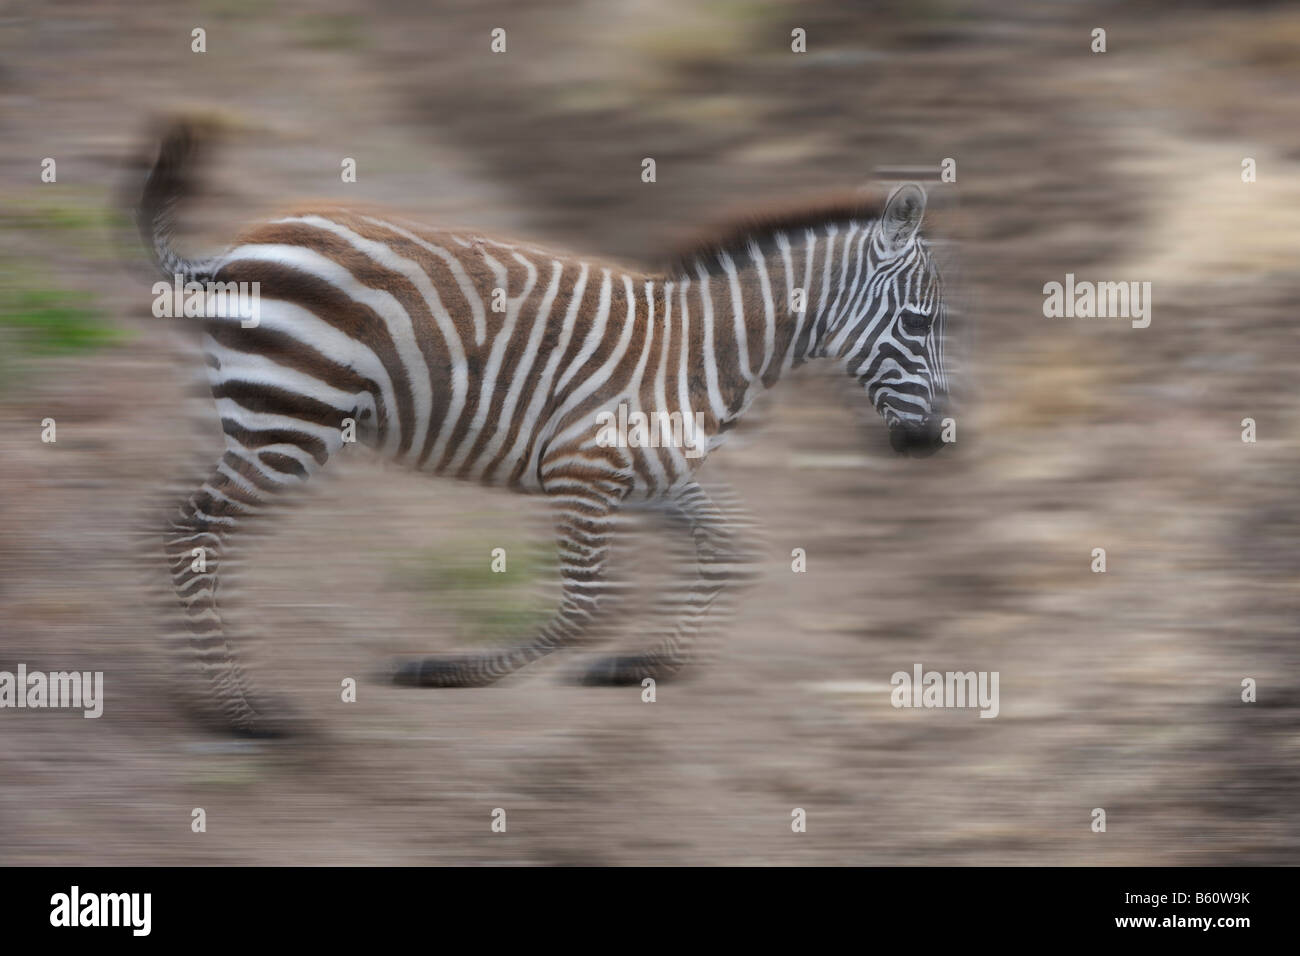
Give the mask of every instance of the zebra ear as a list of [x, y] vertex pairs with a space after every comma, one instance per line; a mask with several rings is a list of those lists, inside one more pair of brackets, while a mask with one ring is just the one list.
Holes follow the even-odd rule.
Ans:
[[920, 228], [926, 205], [926, 197], [923, 189], [915, 183], [906, 183], [895, 189], [889, 198], [882, 216], [882, 234], [887, 246], [892, 250], [897, 250], [907, 245]]

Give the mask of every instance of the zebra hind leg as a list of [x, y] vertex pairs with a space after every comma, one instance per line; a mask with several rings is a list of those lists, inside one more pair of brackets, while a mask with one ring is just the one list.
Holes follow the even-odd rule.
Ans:
[[675, 591], [668, 596], [673, 622], [670, 630], [648, 650], [640, 654], [611, 656], [596, 660], [580, 677], [580, 683], [590, 686], [638, 685], [648, 678], [660, 681], [675, 678], [694, 658], [704, 639], [730, 619], [729, 606], [736, 584], [753, 579], [757, 555], [747, 546], [750, 520], [728, 494], [718, 504], [694, 481], [682, 487], [670, 500], [665, 514], [673, 528], [688, 536], [693, 545], [692, 553], [680, 562], [686, 571]]
[[[271, 494], [305, 481], [308, 470], [283, 446], [258, 453], [241, 450], [260, 465], [254, 465], [233, 448], [227, 451], [210, 476], [180, 507], [163, 530], [163, 550], [184, 619], [183, 645], [198, 665], [197, 697], [187, 700], [203, 719], [244, 737], [276, 737], [288, 735], [294, 722], [287, 707], [257, 694], [240, 662], [218, 604], [219, 583], [223, 574], [231, 571], [231, 543], [247, 535], [250, 526], [266, 516]], [[268, 462], [293, 471], [294, 475], [276, 471]]]

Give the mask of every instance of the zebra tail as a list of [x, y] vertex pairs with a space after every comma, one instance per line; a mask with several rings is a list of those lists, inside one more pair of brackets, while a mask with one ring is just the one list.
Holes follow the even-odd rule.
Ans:
[[194, 169], [203, 144], [199, 128], [191, 122], [179, 120], [171, 122], [162, 136], [158, 157], [146, 182], [135, 215], [137, 227], [146, 248], [163, 274], [168, 277], [180, 275], [183, 281], [208, 281], [212, 276], [214, 259], [188, 259], [176, 252], [171, 243], [175, 228], [175, 214], [178, 204], [194, 192]]

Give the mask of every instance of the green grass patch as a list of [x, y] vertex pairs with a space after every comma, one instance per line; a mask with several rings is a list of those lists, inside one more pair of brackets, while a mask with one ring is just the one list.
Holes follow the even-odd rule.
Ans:
[[106, 190], [64, 186], [60, 184], [29, 191], [23, 196], [5, 196], [0, 204], [0, 228], [15, 234], [26, 233], [37, 243], [45, 242], [56, 243], [61, 251], [97, 261], [106, 261], [115, 257], [113, 238], [133, 231], [127, 214], [112, 203]]
[[[541, 586], [555, 576], [554, 564], [541, 558], [535, 545], [519, 541], [484, 541], [478, 538], [397, 558], [385, 582], [390, 589], [420, 593], [422, 603], [442, 618], [454, 617], [458, 639], [468, 643], [503, 644], [526, 639], [551, 616], [555, 608]], [[492, 549], [499, 547], [506, 550], [506, 572], [492, 571]]]
[[90, 293], [58, 288], [44, 284], [36, 273], [20, 271], [16, 266], [0, 267], [0, 391], [11, 386], [31, 370], [33, 362], [41, 359], [77, 355], [120, 344], [132, 338], [130, 333], [109, 323]]
[[6, 336], [13, 335], [20, 353], [38, 357], [72, 354], [94, 350], [120, 342], [128, 337], [126, 332], [108, 324], [93, 304], [93, 297], [88, 293], [53, 289], [22, 288], [0, 290], [0, 325]]

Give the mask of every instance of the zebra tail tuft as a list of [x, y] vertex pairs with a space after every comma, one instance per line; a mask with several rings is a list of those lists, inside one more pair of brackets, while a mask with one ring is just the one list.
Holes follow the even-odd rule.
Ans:
[[205, 139], [198, 124], [187, 120], [174, 120], [168, 124], [162, 137], [158, 157], [146, 181], [136, 213], [136, 223], [146, 248], [163, 274], [169, 277], [180, 275], [184, 281], [205, 281], [211, 278], [215, 260], [188, 259], [176, 252], [171, 243], [175, 228], [175, 213], [178, 203], [194, 192], [194, 171]]

